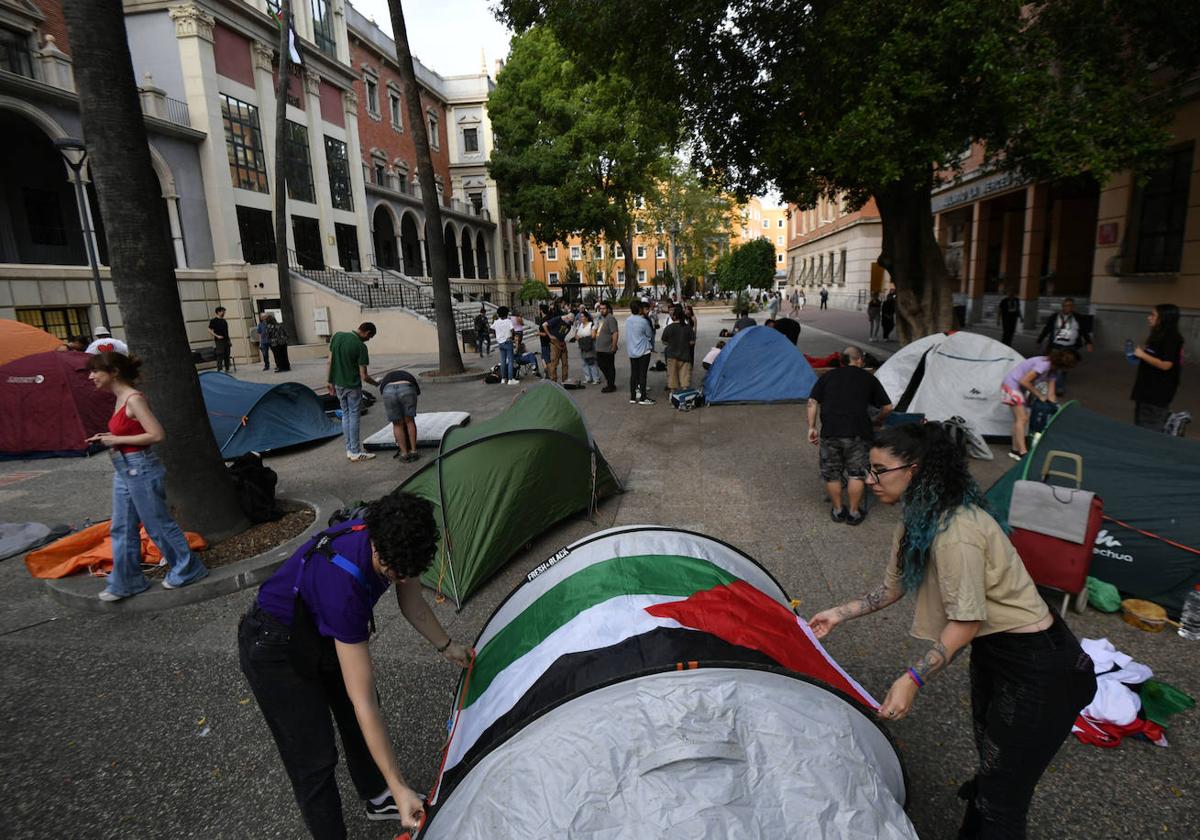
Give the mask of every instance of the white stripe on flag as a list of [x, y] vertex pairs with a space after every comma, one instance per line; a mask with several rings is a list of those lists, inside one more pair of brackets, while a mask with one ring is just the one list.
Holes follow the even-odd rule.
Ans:
[[819, 651], [829, 664], [849, 682], [869, 704], [878, 709], [880, 705], [872, 696], [831, 657], [812, 631], [807, 622], [802, 618], [797, 616], [798, 625], [813, 644], [814, 648]]
[[289, 26], [288, 32], [289, 40], [289, 51], [292, 63], [299, 65], [303, 63], [300, 55], [296, 46], [295, 31], [293, 27]]

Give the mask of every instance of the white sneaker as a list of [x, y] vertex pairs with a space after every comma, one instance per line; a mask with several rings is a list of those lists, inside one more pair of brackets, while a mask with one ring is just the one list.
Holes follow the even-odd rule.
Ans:
[[506, 381], [506, 384], [513, 385], [518, 385], [520, 384], [518, 380], [512, 379], [514, 380], [510, 380]]
[[352, 462], [360, 462], [375, 459], [377, 455], [366, 451], [348, 455], [349, 460]]
[[123, 599], [123, 597], [115, 594], [107, 590], [105, 590], [98, 594], [98, 599], [104, 602], [115, 602]]
[[509, 384], [509, 380], [507, 379], [502, 379], [500, 383], [500, 384], [505, 385]]

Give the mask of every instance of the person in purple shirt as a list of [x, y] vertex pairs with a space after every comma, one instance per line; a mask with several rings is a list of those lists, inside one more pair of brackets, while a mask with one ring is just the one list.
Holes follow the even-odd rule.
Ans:
[[373, 606], [394, 582], [401, 613], [446, 659], [465, 669], [475, 653], [451, 639], [422, 597], [419, 575], [431, 565], [439, 535], [429, 501], [397, 490], [368, 506], [362, 520], [350, 520], [330, 528], [305, 543], [260, 588], [254, 605], [238, 625], [239, 662], [273, 735], [307, 827], [315, 839], [347, 837], [335, 775], [337, 756], [333, 721], [340, 735], [350, 776], [371, 820], [400, 820], [405, 827], [418, 826], [424, 804], [402, 777], [381, 713], [368, 644], [374, 625]]
[[1001, 402], [1010, 407], [1013, 413], [1012, 447], [1009, 456], [1019, 461], [1027, 452], [1026, 431], [1028, 420], [1027, 402], [1030, 394], [1037, 400], [1037, 387], [1045, 383], [1047, 390], [1047, 401], [1057, 403], [1056, 384], [1056, 374], [1074, 367], [1078, 357], [1070, 350], [1055, 350], [1046, 356], [1035, 356], [1022, 361], [1011, 369], [1001, 384]]

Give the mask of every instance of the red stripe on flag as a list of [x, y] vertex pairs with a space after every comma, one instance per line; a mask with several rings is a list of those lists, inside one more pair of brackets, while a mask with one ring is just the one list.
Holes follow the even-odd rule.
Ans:
[[727, 642], [758, 651], [770, 657], [783, 667], [814, 678], [844, 692], [870, 708], [875, 706], [867, 696], [834, 666], [815, 641], [800, 629], [794, 613], [744, 581], [735, 582], [698, 592], [686, 599], [647, 607], [646, 611], [655, 617], [673, 619], [683, 626], [711, 634]]

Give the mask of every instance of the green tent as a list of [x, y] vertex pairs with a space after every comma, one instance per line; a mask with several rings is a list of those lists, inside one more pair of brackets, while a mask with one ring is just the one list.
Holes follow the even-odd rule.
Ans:
[[569, 516], [585, 511], [590, 515], [598, 499], [622, 490], [621, 484], [594, 443], [578, 407], [558, 384], [545, 381], [519, 393], [510, 408], [488, 421], [450, 429], [442, 439], [437, 457], [400, 485], [402, 489], [433, 502], [441, 533], [438, 554], [422, 582], [449, 596], [458, 607], [537, 534]]
[[[1069, 401], [1055, 415], [1026, 458], [998, 480], [988, 491], [988, 500], [1001, 522], [1006, 522], [1014, 482], [1021, 479], [1040, 480], [1050, 459], [1055, 470], [1073, 471], [1069, 459], [1048, 457], [1055, 451], [1080, 456], [1083, 468], [1082, 488], [1098, 493], [1104, 504], [1104, 520], [1093, 550], [1091, 575], [1116, 586], [1123, 594], [1156, 602], [1176, 617], [1188, 592], [1200, 581], [1200, 472], [1200, 442], [1150, 431], [1097, 414]], [[1069, 481], [1049, 476], [1050, 483], [1073, 484]]]

